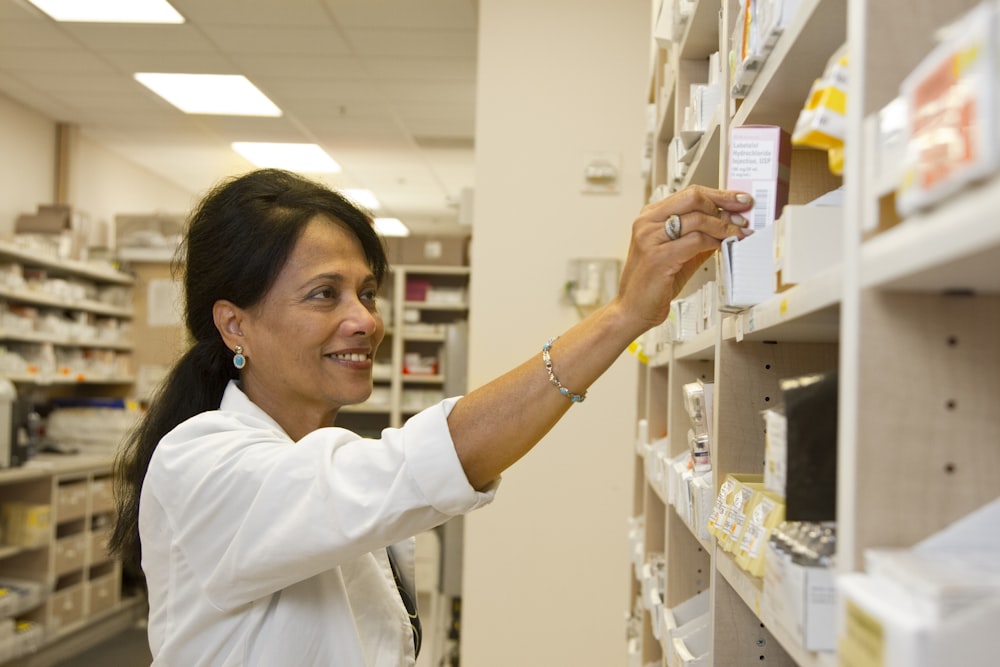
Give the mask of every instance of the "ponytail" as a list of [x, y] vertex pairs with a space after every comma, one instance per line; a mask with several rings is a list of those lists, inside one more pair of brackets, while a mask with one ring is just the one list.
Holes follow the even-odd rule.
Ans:
[[139, 503], [143, 480], [158, 442], [177, 425], [199, 413], [218, 408], [229, 380], [239, 377], [231, 361], [231, 354], [220, 338], [198, 341], [181, 357], [154, 396], [147, 411], [133, 430], [126, 437], [114, 463], [116, 520], [109, 542], [109, 550], [121, 559], [125, 567], [138, 573], [141, 562], [141, 552], [138, 529]]

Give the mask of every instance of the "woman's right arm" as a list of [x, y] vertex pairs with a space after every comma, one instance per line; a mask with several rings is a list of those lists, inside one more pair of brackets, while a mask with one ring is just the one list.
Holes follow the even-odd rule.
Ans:
[[[549, 350], [554, 375], [571, 393], [582, 394], [640, 334], [665, 320], [673, 298], [702, 263], [729, 236], [748, 234], [745, 220], [738, 214], [752, 207], [752, 199], [744, 193], [692, 186], [642, 210], [632, 227], [632, 235], [617, 297], [562, 334]], [[572, 403], [552, 383], [539, 353], [514, 369], [469, 394], [455, 406], [448, 420], [458, 456], [473, 488], [484, 488], [507, 468], [527, 453], [564, 415]], [[665, 230], [665, 224], [672, 215], [681, 216], [681, 237], [671, 241]]]

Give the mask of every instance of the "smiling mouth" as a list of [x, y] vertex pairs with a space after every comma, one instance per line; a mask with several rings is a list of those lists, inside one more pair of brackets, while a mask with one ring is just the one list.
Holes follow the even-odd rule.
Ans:
[[370, 358], [367, 354], [355, 353], [350, 353], [348, 354], [334, 354], [328, 355], [332, 358], [338, 360], [356, 362], [361, 362], [366, 361]]

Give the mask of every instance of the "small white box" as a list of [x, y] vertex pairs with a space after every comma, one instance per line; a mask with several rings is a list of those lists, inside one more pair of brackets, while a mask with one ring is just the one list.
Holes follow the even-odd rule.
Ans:
[[675, 636], [680, 636], [685, 626], [700, 619], [702, 623], [706, 623], [708, 618], [710, 598], [710, 591], [707, 589], [673, 607], [664, 609], [663, 620], [667, 638], [671, 643]]
[[776, 231], [774, 247], [775, 268], [778, 272], [779, 288], [804, 282], [817, 274], [841, 261], [843, 254], [843, 209], [838, 206], [813, 206], [785, 205], [782, 214], [776, 222]]
[[671, 640], [669, 660], [670, 667], [707, 667], [711, 664], [710, 655], [710, 629], [708, 613], [693, 620], [680, 628]]
[[789, 634], [805, 649], [811, 651], [834, 651], [836, 646], [837, 585], [835, 572], [829, 568], [804, 566], [793, 562], [768, 544], [764, 562], [763, 590], [761, 601], [760, 618], [765, 624], [783, 628]]

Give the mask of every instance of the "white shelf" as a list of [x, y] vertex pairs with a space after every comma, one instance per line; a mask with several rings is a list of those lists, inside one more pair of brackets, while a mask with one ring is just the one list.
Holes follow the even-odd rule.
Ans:
[[796, 285], [776, 295], [767, 301], [725, 318], [723, 322], [723, 340], [758, 340], [817, 342], [836, 342], [839, 337], [839, 309], [842, 293], [842, 267], [838, 264], [822, 272], [807, 282]]
[[0, 329], [0, 341], [11, 341], [31, 343], [50, 343], [57, 346], [63, 347], [109, 349], [121, 351], [131, 351], [133, 347], [130, 341], [108, 341], [97, 339], [77, 339], [50, 334], [45, 332], [6, 330]]
[[40, 255], [36, 249], [30, 249], [22, 247], [8, 240], [0, 240], [0, 256], [11, 259], [32, 267], [42, 268], [58, 275], [79, 277], [106, 284], [131, 285], [135, 282], [131, 277], [115, 269], [110, 264], [103, 262], [85, 262], [74, 260], [66, 260], [53, 256]]
[[134, 316], [131, 308], [124, 308], [89, 300], [71, 301], [54, 296], [47, 293], [35, 290], [12, 289], [0, 285], [0, 299], [4, 299], [46, 307], [86, 312], [129, 320]]
[[[718, 572], [756, 616], [760, 617], [761, 601], [763, 593], [763, 582], [761, 578], [753, 576], [738, 566], [730, 553], [717, 548], [715, 558]], [[768, 630], [800, 667], [835, 667], [837, 663], [834, 654], [820, 653], [805, 650], [779, 626], [767, 625]]]
[[750, 90], [733, 119], [732, 125], [763, 124], [779, 125], [789, 132], [793, 129], [799, 113], [807, 100], [813, 81], [821, 75], [829, 57], [846, 39], [846, 0], [800, 0], [796, 16], [780, 37], [762, 66]]
[[912, 216], [898, 225], [877, 235], [863, 244], [861, 259], [861, 279], [863, 287], [927, 292], [970, 291], [985, 293], [1000, 293], [1000, 226], [992, 217], [1000, 205], [1000, 177], [995, 177], [987, 182], [969, 187], [931, 209]]
[[85, 374], [80, 374], [69, 376], [46, 376], [30, 374], [0, 374], [15, 383], [29, 384], [38, 386], [63, 385], [125, 385], [135, 383], [135, 378], [131, 376], [107, 377], [89, 376]]
[[468, 310], [468, 304], [456, 304], [420, 301], [410, 301], [408, 300], [404, 302], [404, 308], [408, 309], [442, 311], [451, 311], [458, 312]]

